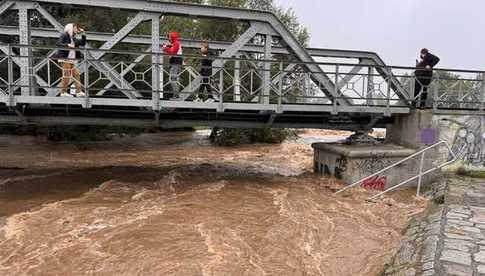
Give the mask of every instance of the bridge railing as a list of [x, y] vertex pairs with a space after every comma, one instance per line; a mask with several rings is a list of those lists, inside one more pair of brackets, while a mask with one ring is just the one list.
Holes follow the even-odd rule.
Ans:
[[[423, 82], [423, 78], [416, 78], [413, 67], [381, 66], [364, 62], [354, 63], [326, 63], [314, 62], [324, 70], [326, 82], [317, 81], [315, 76], [323, 73], [308, 71], [308, 63], [283, 60], [265, 60], [256, 55], [252, 58], [224, 58], [216, 56], [205, 57], [214, 61], [210, 78], [203, 78], [200, 74], [201, 55], [185, 55], [180, 70], [173, 74], [167, 56], [161, 53], [122, 50], [76, 49], [84, 54], [82, 58], [73, 61], [81, 74], [79, 82], [70, 74], [63, 72], [62, 65], [56, 55], [58, 47], [23, 45], [1, 45], [8, 48], [7, 54], [0, 57], [0, 101], [8, 105], [23, 103], [61, 104], [81, 105], [86, 108], [97, 106], [144, 107], [158, 109], [165, 107], [174, 108], [211, 109], [222, 111], [229, 109], [272, 110], [278, 112], [300, 111], [337, 113], [342, 112], [393, 113], [407, 113], [415, 100], [421, 96], [414, 91], [416, 82]], [[428, 108], [449, 109], [484, 110], [484, 74], [480, 71], [452, 70], [435, 70], [428, 89]], [[57, 98], [67, 77], [69, 90], [77, 84], [87, 95], [82, 98]], [[207, 92], [199, 93], [201, 83], [210, 88], [209, 92], [217, 102], [206, 102]], [[347, 104], [336, 104], [341, 99]]]

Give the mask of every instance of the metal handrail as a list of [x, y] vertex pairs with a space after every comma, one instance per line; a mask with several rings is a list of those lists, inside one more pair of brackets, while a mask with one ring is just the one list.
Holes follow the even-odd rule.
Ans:
[[[252, 99], [278, 99], [287, 97], [287, 92], [293, 90], [299, 91], [289, 103], [294, 104], [302, 103], [310, 105], [333, 105], [332, 114], [337, 114], [346, 110], [337, 104], [337, 100], [347, 100], [351, 102], [351, 106], [357, 108], [363, 108], [367, 111], [380, 113], [384, 112], [385, 117], [397, 113], [407, 113], [412, 106], [412, 102], [420, 97], [421, 93], [412, 96], [412, 81], [417, 79], [415, 75], [395, 74], [391, 71], [396, 68], [371, 64], [325, 63], [312, 63], [268, 60], [273, 66], [252, 70], [250, 65], [244, 68], [228, 63], [224, 66], [214, 65], [212, 69], [215, 74], [219, 71], [219, 76], [224, 80], [226, 72], [232, 78], [236, 77], [236, 72], [250, 72], [251, 80], [251, 88], [253, 75], [257, 78], [262, 79], [261, 72], [270, 72], [269, 87], [270, 93], [262, 93], [257, 90], [263, 88], [266, 82], [262, 80], [257, 83], [258, 89], [249, 91], [250, 100], [236, 101], [242, 103], [251, 103]], [[125, 94], [153, 93], [154, 105], [157, 101], [157, 93], [163, 93], [167, 85], [157, 86], [161, 82], [165, 83], [163, 74], [156, 74], [161, 80], [155, 82], [152, 74], [152, 83], [147, 86], [130, 86], [125, 78], [126, 72], [116, 72], [115, 68], [105, 69], [104, 64], [125, 62], [119, 58], [112, 60], [101, 60], [90, 57], [93, 52], [139, 54], [148, 58], [152, 55], [150, 61], [146, 62], [138, 58], [129, 65], [133, 68], [137, 65], [142, 65], [144, 69], [159, 70], [165, 74], [168, 73], [163, 67], [161, 60], [163, 53], [143, 51], [104, 50], [85, 48], [78, 48], [85, 53], [83, 58], [76, 59], [81, 65], [80, 70], [91, 66], [101, 74], [106, 74], [111, 86], [116, 86], [115, 92]], [[485, 89], [478, 90], [473, 89], [480, 84], [485, 88], [485, 79], [481, 78], [474, 80], [476, 84], [469, 93], [476, 94], [475, 99], [479, 97], [482, 101], [473, 102], [466, 98], [449, 101], [448, 96], [443, 99], [443, 95], [452, 95], [447, 91], [440, 91], [439, 82], [448, 80], [448, 78], [443, 78], [435, 73], [433, 79], [434, 86], [430, 94], [434, 110], [446, 108], [451, 103], [458, 103], [465, 110], [477, 110], [484, 105]], [[56, 62], [54, 57], [36, 57], [30, 52], [24, 55], [15, 53], [11, 50], [15, 48], [70, 49], [65, 47], [38, 46], [0, 43], [8, 46], [7, 61], [17, 63], [23, 59], [32, 58], [43, 60], [29, 70], [37, 74], [41, 67], [35, 68], [40, 64], [51, 61]], [[50, 68], [48, 65], [47, 72], [49, 80], [46, 85], [24, 80], [28, 77], [39, 78], [43, 81], [43, 76], [35, 76], [25, 73], [10, 83], [10, 91], [15, 91], [19, 89], [42, 89], [49, 90], [47, 95], [51, 97], [57, 95], [54, 90], [60, 90], [59, 85], [51, 87], [50, 76]], [[323, 72], [314, 72], [313, 70], [299, 71], [292, 69], [287, 69], [287, 64], [309, 64], [332, 65], [336, 67]], [[178, 94], [184, 97], [194, 94], [195, 88], [192, 88], [193, 78], [189, 78], [178, 84], [181, 89]], [[399, 94], [392, 81], [391, 76], [404, 78], [411, 83], [411, 87], [403, 87], [405, 93]], [[336, 85], [331, 92], [324, 82], [310, 79], [310, 74], [326, 74]], [[109, 91], [109, 88], [92, 86], [101, 79], [95, 77], [93, 82], [84, 77], [84, 85], [92, 92]], [[260, 62], [264, 64], [265, 60], [243, 59], [216, 57], [205, 57], [205, 58], [226, 60]], [[0, 102], [11, 106], [15, 105], [17, 97], [15, 93], [9, 93], [9, 102], [3, 97]], [[223, 97], [223, 92], [234, 86], [222, 84], [226, 89], [220, 90], [221, 85], [214, 87], [213, 91]], [[388, 68], [388, 77], [373, 73], [375, 68], [384, 68]], [[44, 97], [39, 95], [28, 99], [21, 99], [25, 102], [34, 103], [40, 101], [37, 97]], [[459, 76], [449, 80], [458, 82], [470, 79]], [[370, 73], [360, 73], [354, 68], [368, 68]], [[309, 82], [307, 87], [301, 74], [308, 74]], [[182, 57], [199, 59], [203, 56], [193, 56], [186, 55]], [[285, 83], [274, 83], [278, 78], [285, 79]], [[280, 110], [285, 101], [278, 101], [278, 110]], [[192, 68], [192, 64], [184, 64], [183, 68]], [[288, 73], [300, 74], [293, 79]], [[136, 103], [123, 103], [125, 107]], [[385, 111], [375, 110], [375, 108], [385, 108]], [[86, 103], [84, 108], [90, 108], [90, 104]], [[111, 76], [111, 70], [115, 71], [115, 76]], [[349, 66], [353, 67], [351, 71], [347, 72]], [[138, 94], [137, 99], [145, 98]], [[197, 105], [201, 108], [208, 106], [202, 105]], [[91, 65], [98, 63], [98, 67]], [[381, 77], [375, 81], [374, 77]], [[122, 85], [115, 85], [118, 81]], [[140, 73], [132, 70], [134, 74]], [[226, 98], [222, 100], [230, 102]], [[275, 69], [278, 64], [279, 70]], [[8, 77], [12, 76], [9, 71]], [[146, 74], [145, 70], [140, 72]], [[22, 68], [21, 63], [18, 67]]]
[[[452, 150], [448, 142], [446, 141], [441, 141], [433, 145], [423, 149], [398, 162], [383, 169], [356, 182], [340, 190], [335, 193], [337, 195], [362, 183], [367, 180], [379, 175], [408, 161], [416, 157], [421, 155], [420, 165], [420, 169], [419, 174], [392, 187], [370, 198], [370, 199], [374, 199], [380, 196], [396, 189], [418, 178], [417, 195], [418, 197], [420, 194], [421, 186], [422, 182], [422, 178], [426, 175], [436, 170], [440, 169], [453, 163], [459, 158]], [[424, 161], [424, 157], [426, 152], [439, 146], [444, 145], [446, 146], [449, 152], [453, 158], [441, 165], [423, 172]]]
[[[144, 54], [148, 56], [159, 55], [165, 57], [170, 57], [170, 55], [163, 52], [152, 51], [105, 49], [79, 47], [73, 48], [54, 45], [36, 45], [28, 44], [8, 43], [0, 42], [0, 46], [16, 48], [21, 48], [49, 50], [82, 50], [86, 49], [90, 52], [97, 52], [115, 54], [140, 55]], [[362, 64], [339, 62], [323, 62], [315, 61], [311, 62], [295, 61], [284, 61], [287, 63], [302, 65], [338, 66], [346, 66], [351, 67], [355, 66], [379, 68], [385, 69], [416, 70], [416, 67], [410, 66], [387, 65], [371, 64]], [[240, 61], [262, 62], [275, 63], [281, 62], [281, 60], [271, 59], [260, 59], [240, 57], [231, 57], [211, 56], [203, 57], [199, 55], [189, 54], [185, 54], [179, 56], [185, 58], [200, 59], [205, 58], [213, 60]], [[453, 68], [433, 68], [434, 71], [461, 73], [471, 73], [480, 74], [485, 73], [485, 70], [472, 70]], [[15, 58], [25, 58], [29, 56], [16, 55]], [[317, 71], [312, 73], [318, 73]], [[451, 81], [454, 78], [450, 78]]]

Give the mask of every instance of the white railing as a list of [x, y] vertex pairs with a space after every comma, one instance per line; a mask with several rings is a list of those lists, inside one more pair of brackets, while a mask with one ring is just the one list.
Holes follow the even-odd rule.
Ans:
[[[453, 152], [447, 141], [441, 141], [433, 145], [423, 149], [404, 159], [377, 172], [349, 185], [342, 189], [336, 192], [335, 194], [339, 194], [356, 186], [357, 186], [367, 180], [384, 173], [391, 169], [396, 167], [416, 157], [420, 157], [419, 171], [418, 175], [408, 179], [390, 188], [375, 195], [370, 198], [371, 200], [381, 196], [387, 193], [405, 185], [414, 180], [418, 179], [417, 191], [416, 195], [419, 196], [422, 184], [423, 177], [434, 171], [438, 170], [455, 162], [458, 156]], [[452, 158], [440, 165], [424, 171], [425, 154], [429, 151], [438, 147], [444, 144], [448, 150], [449, 154]]]

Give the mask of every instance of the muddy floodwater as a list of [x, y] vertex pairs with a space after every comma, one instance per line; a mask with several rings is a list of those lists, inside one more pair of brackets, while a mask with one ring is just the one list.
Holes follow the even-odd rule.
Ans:
[[0, 275], [238, 275], [378, 275], [398, 248], [402, 232], [412, 216], [421, 212], [426, 206], [426, 201], [412, 198], [407, 190], [377, 202], [365, 201], [370, 192], [358, 189], [338, 198], [332, 193], [343, 184], [335, 180], [312, 175], [312, 150], [308, 141], [313, 141], [320, 133], [312, 133], [307, 138], [281, 145], [260, 145], [220, 148], [209, 146], [205, 133], [180, 132], [145, 135], [89, 145], [87, 151], [80, 151], [71, 145], [50, 143], [27, 137], [0, 137]]

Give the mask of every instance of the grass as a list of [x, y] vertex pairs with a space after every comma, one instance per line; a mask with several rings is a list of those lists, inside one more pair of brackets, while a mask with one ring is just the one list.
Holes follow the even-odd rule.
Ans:
[[481, 178], [485, 179], [485, 171], [481, 170], [468, 170], [462, 167], [457, 170], [457, 174], [461, 176], [465, 176], [473, 178]]

